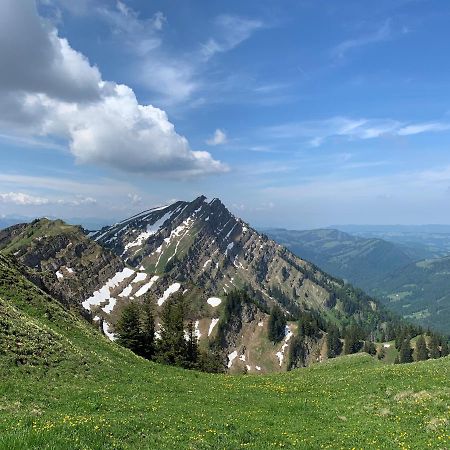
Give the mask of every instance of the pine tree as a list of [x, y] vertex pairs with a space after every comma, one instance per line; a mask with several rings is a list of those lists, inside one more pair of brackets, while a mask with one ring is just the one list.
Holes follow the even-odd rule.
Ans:
[[328, 358], [333, 358], [340, 355], [342, 350], [342, 344], [341, 342], [338, 328], [334, 326], [330, 326], [328, 330], [327, 338], [326, 343], [327, 341], [327, 354]]
[[352, 326], [345, 331], [344, 344], [344, 354], [350, 354], [358, 352], [360, 348], [360, 342], [358, 337], [358, 333], [356, 327]]
[[144, 299], [141, 310], [141, 328], [142, 350], [142, 356], [145, 358], [150, 359], [154, 356], [155, 352], [155, 328], [154, 307], [154, 303], [153, 299], [149, 295]]
[[196, 367], [198, 360], [198, 353], [199, 355], [198, 346], [198, 340], [195, 331], [194, 324], [191, 319], [188, 324], [187, 329], [187, 340], [186, 362], [188, 368], [192, 368]]
[[374, 343], [370, 341], [364, 341], [363, 353], [364, 352], [365, 352], [373, 356], [376, 354], [376, 348]]
[[413, 361], [412, 356], [412, 351], [410, 343], [410, 339], [406, 338], [408, 339], [404, 339], [404, 340], [400, 347], [399, 356], [399, 362], [402, 363], [409, 363]]
[[428, 352], [425, 340], [423, 335], [420, 335], [418, 339], [417, 339], [415, 351], [415, 360], [418, 361], [423, 361], [427, 359], [428, 359]]
[[444, 357], [449, 355], [449, 345], [446, 339], [447, 338], [443, 338], [441, 346], [441, 356]]
[[184, 306], [182, 296], [176, 295], [166, 300], [161, 315], [161, 337], [158, 342], [157, 351], [157, 360], [165, 364], [182, 366], [186, 363], [187, 345], [184, 334]]
[[123, 308], [121, 315], [115, 327], [115, 331], [117, 336], [117, 342], [121, 345], [131, 350], [137, 354], [142, 355], [142, 338], [140, 330], [140, 310], [139, 305], [135, 302], [131, 302]]
[[378, 359], [380, 360], [384, 359], [384, 358], [386, 354], [385, 350], [383, 346], [381, 346], [378, 351], [377, 356]]
[[286, 318], [283, 312], [279, 306], [275, 305], [272, 309], [269, 319], [268, 326], [268, 338], [273, 342], [278, 342], [282, 340], [285, 336], [286, 330]]
[[288, 362], [288, 370], [295, 368], [301, 367], [305, 365], [306, 355], [305, 342], [304, 337], [299, 335], [295, 335], [292, 339], [289, 347]]
[[430, 340], [429, 343], [429, 355], [431, 359], [436, 359], [440, 357], [439, 343], [439, 339], [438, 338], [435, 334], [431, 334]]

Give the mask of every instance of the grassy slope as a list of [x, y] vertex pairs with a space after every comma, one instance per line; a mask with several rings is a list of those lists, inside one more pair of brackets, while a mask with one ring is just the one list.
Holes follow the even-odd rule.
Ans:
[[368, 448], [445, 448], [449, 446], [450, 358], [400, 366], [379, 364], [367, 355], [356, 355], [288, 373], [268, 376], [239, 376], [203, 374], [149, 363], [109, 342], [81, 320], [67, 312], [24, 280], [0, 258], [0, 281], [0, 298], [8, 311], [15, 310], [0, 326], [0, 343], [5, 343], [12, 327], [21, 328], [24, 334], [13, 345], [18, 353], [23, 346], [34, 342], [35, 335], [24, 333], [27, 329], [45, 329], [52, 338], [56, 349], [64, 348], [63, 362], [38, 357], [37, 366], [11, 364], [11, 351], [0, 351], [0, 449], [25, 449], [202, 448]]

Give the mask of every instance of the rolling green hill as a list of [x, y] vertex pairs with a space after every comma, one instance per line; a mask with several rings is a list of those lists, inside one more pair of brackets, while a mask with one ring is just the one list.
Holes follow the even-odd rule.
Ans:
[[376, 238], [366, 238], [355, 236], [336, 230], [325, 229], [306, 231], [293, 231], [281, 229], [274, 229], [267, 232], [270, 237], [304, 258], [311, 261], [333, 275], [341, 277], [360, 287], [376, 298], [380, 299], [392, 310], [403, 317], [424, 327], [428, 327], [444, 333], [450, 334], [450, 256], [432, 259], [418, 260], [424, 252], [417, 252], [414, 248]]
[[380, 280], [395, 270], [405, 266], [413, 261], [412, 257], [401, 247], [393, 243], [381, 239], [356, 237], [338, 230], [330, 229], [323, 229], [300, 231], [280, 229], [272, 229], [265, 231], [271, 238], [290, 249], [294, 254], [299, 255], [303, 258], [312, 262], [330, 274], [344, 279], [359, 287], [368, 290], [376, 286]]
[[450, 257], [436, 259], [419, 261], [408, 265], [401, 269], [394, 272], [384, 279], [372, 293], [384, 299], [388, 307], [408, 319], [426, 327], [431, 327], [450, 335]]
[[0, 449], [119, 449], [189, 448], [198, 449], [223, 448], [286, 448], [443, 449], [449, 446], [450, 358], [405, 365], [385, 365], [363, 353], [344, 357], [286, 373], [263, 376], [253, 375], [212, 375], [155, 364], [144, 360], [110, 342], [84, 320], [64, 309], [62, 305], [28, 282], [10, 258], [0, 257]]

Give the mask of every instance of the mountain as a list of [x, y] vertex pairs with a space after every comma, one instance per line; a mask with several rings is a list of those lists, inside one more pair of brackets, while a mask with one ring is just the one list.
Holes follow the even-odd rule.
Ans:
[[377, 296], [384, 299], [389, 308], [406, 318], [425, 327], [430, 327], [450, 335], [450, 257], [436, 258], [412, 263], [388, 275], [373, 292]]
[[444, 448], [448, 426], [446, 405], [450, 402], [449, 383], [450, 357], [405, 365], [389, 365], [363, 354], [345, 356], [298, 371], [262, 376], [230, 376], [222, 374], [208, 374], [157, 364], [143, 359], [105, 338], [86, 321], [30, 282], [22, 274], [23, 269], [12, 256], [0, 256], [0, 366], [1, 394], [0, 449], [70, 449], [219, 448], [353, 448], [356, 441], [361, 448], [410, 448]]
[[369, 239], [358, 237], [335, 229], [323, 229], [300, 231], [280, 229], [270, 229], [265, 231], [272, 239], [290, 249], [294, 254], [299, 255], [312, 262], [331, 274], [347, 280], [353, 284], [367, 290], [376, 287], [381, 280], [394, 271], [411, 263], [412, 259], [403, 248], [393, 243], [380, 239], [373, 238]]
[[[115, 324], [124, 306], [132, 300], [140, 301], [149, 294], [156, 299], [158, 314], [167, 298], [176, 293], [183, 293], [189, 306], [188, 317], [195, 322], [196, 332], [202, 346], [219, 344], [231, 372], [248, 371], [264, 372], [285, 370], [287, 366], [287, 350], [290, 338], [297, 333], [297, 319], [302, 311], [314, 314], [322, 320], [344, 326], [358, 324], [368, 332], [376, 332], [391, 318], [378, 303], [361, 292], [328, 275], [309, 262], [297, 257], [284, 247], [269, 239], [229, 212], [219, 199], [208, 201], [202, 196], [190, 202], [179, 201], [169, 205], [150, 209], [98, 231], [88, 232], [60, 221], [39, 220], [3, 230], [0, 235], [0, 250], [21, 263], [27, 277], [66, 305], [80, 309], [102, 326], [104, 332], [112, 338]], [[269, 312], [274, 305], [280, 305], [289, 320], [283, 341], [275, 345], [268, 338]], [[309, 363], [323, 357], [325, 350], [323, 333], [308, 344], [304, 362]], [[230, 307], [226, 294], [237, 289], [245, 290], [249, 295]]]

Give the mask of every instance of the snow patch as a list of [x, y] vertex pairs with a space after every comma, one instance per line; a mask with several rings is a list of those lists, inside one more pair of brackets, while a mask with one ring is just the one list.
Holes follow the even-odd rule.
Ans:
[[216, 297], [212, 297], [208, 298], [207, 302], [210, 306], [215, 307], [219, 306], [221, 304], [222, 300], [220, 298]]
[[255, 366], [255, 367], [257, 371], [261, 371], [261, 367], [259, 366]]
[[114, 334], [110, 330], [110, 325], [105, 321], [104, 320], [102, 327], [103, 325], [103, 331], [108, 338], [112, 341], [114, 341], [116, 338]]
[[263, 327], [263, 323], [261, 320], [258, 324], [259, 327]]
[[219, 321], [219, 318], [213, 318], [211, 321], [211, 323], [209, 327], [208, 334], [208, 336], [210, 336], [214, 328]]
[[57, 278], [58, 280], [62, 280], [64, 277], [63, 275], [60, 271], [59, 269], [56, 273]]
[[157, 301], [158, 305], [159, 306], [160, 306], [167, 300], [170, 295], [176, 292], [180, 289], [181, 286], [180, 283], [176, 282], [177, 283], [174, 283], [167, 288], [163, 294], [163, 296]]
[[234, 351], [228, 355], [228, 368], [231, 368], [232, 365], [234, 360], [237, 356], [237, 351]]
[[136, 292], [135, 296], [138, 297], [142, 296], [143, 295], [148, 292], [148, 291], [152, 286], [159, 278], [160, 277], [156, 275], [152, 277], [149, 282], [145, 284]]
[[200, 340], [201, 334], [199, 327], [199, 320], [196, 320], [195, 325], [195, 336], [196, 336], [198, 340], [199, 338]]
[[239, 360], [245, 362], [246, 360], [246, 358], [244, 354], [242, 354], [241, 356], [240, 354]]
[[285, 332], [285, 337], [284, 342], [279, 352], [276, 353], [277, 358], [278, 356], [279, 362], [279, 366], [281, 366], [283, 362], [284, 356], [285, 351], [289, 344], [288, 343], [293, 334], [290, 329], [288, 325], [286, 325]]
[[227, 256], [228, 251], [232, 250], [232, 249], [234, 246], [234, 242], [232, 242], [228, 244], [225, 252], [225, 256]]

